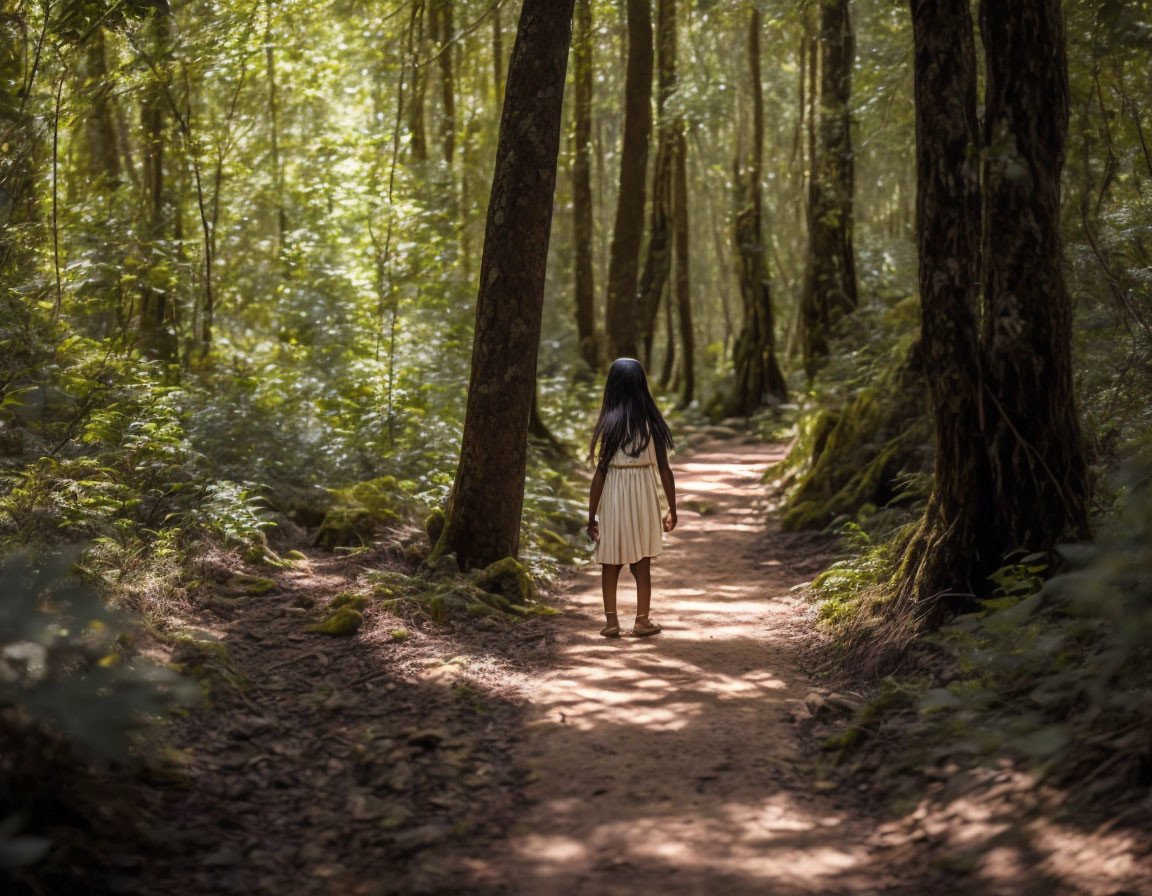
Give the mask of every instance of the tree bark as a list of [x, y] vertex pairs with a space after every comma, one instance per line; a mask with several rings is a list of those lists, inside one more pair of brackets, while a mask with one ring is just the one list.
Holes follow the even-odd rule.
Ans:
[[121, 161], [118, 132], [110, 99], [105, 35], [102, 27], [96, 27], [92, 32], [84, 49], [84, 77], [93, 90], [85, 123], [89, 174], [92, 184], [101, 184], [113, 192], [121, 182]]
[[855, 309], [858, 304], [853, 242], [853, 215], [854, 167], [850, 128], [851, 75], [854, 57], [854, 39], [849, 12], [849, 0], [820, 0], [816, 63], [819, 68], [819, 94], [810, 97], [818, 106], [818, 120], [809, 124], [815, 128], [809, 199], [809, 253], [802, 304], [804, 367], [811, 380], [828, 351], [827, 339], [832, 327], [842, 315]]
[[672, 201], [675, 147], [678, 122], [667, 110], [668, 102], [676, 90], [676, 0], [658, 0], [656, 38], [657, 60], [657, 150], [653, 168], [651, 214], [647, 254], [639, 282], [638, 315], [639, 341], [643, 344], [645, 364], [650, 364], [658, 308], [667, 295], [672, 263]]
[[687, 169], [687, 144], [681, 129], [676, 135], [673, 201], [673, 219], [675, 276], [674, 280], [682, 349], [680, 407], [686, 407], [693, 401], [695, 392], [694, 343], [690, 282], [689, 223]]
[[628, 0], [628, 53], [625, 84], [625, 105], [619, 188], [608, 274], [605, 330], [612, 357], [637, 357], [639, 348], [637, 282], [646, 193], [645, 183], [651, 122], [651, 98], [653, 58], [650, 0]]
[[412, 69], [411, 91], [407, 111], [407, 119], [409, 135], [409, 152], [411, 161], [415, 163], [425, 163], [428, 157], [424, 104], [427, 80], [427, 75], [422, 64], [425, 60], [424, 16], [425, 8], [425, 0], [415, 0], [408, 32], [408, 52]]
[[580, 357], [589, 370], [598, 368], [599, 358], [595, 320], [593, 197], [591, 183], [591, 158], [593, 71], [592, 19], [591, 0], [576, 0], [575, 9], [574, 87], [574, 132], [573, 189], [575, 314]]
[[990, 485], [983, 436], [982, 378], [977, 325], [981, 220], [976, 55], [968, 0], [911, 0], [914, 45], [917, 184], [917, 230], [921, 308], [921, 349], [933, 410], [936, 446], [934, 484], [925, 515], [911, 541], [898, 577], [906, 597], [933, 610], [929, 623], [936, 622], [947, 601], [934, 606], [931, 598], [944, 591], [972, 591], [971, 570], [988, 566], [996, 547], [984, 522], [990, 517]]
[[509, 68], [482, 259], [471, 370], [460, 460], [444, 529], [433, 555], [453, 551], [462, 570], [518, 554], [528, 427], [536, 386], [536, 365], [559, 142], [564, 86], [574, 0], [524, 0]]
[[987, 415], [992, 424], [989, 443], [998, 543], [1003, 547], [1048, 552], [1063, 536], [1088, 537], [1087, 470], [1073, 388], [1071, 349], [1071, 308], [1063, 274], [1060, 235], [1060, 183], [1066, 148], [1069, 99], [1064, 27], [1060, 0], [987, 0], [981, 6], [980, 31], [985, 48], [986, 93], [983, 125], [985, 211], [982, 336], [986, 358], [986, 384], [996, 400]]
[[740, 264], [739, 278], [744, 314], [743, 324], [734, 349], [735, 381], [726, 414], [748, 415], [761, 406], [769, 396], [786, 401], [787, 389], [775, 354], [775, 336], [766, 258], [766, 242], [763, 225], [761, 189], [764, 123], [760, 43], [761, 15], [757, 9], [750, 13], [748, 41], [752, 104], [752, 146], [747, 174], [741, 172], [739, 161], [735, 168], [738, 207], [734, 229], [735, 251]]
[[[157, 62], [157, 71], [153, 73], [141, 103], [141, 118], [143, 169], [142, 184], [144, 189], [147, 239], [154, 244], [165, 242], [169, 236], [165, 190], [165, 172], [164, 149], [169, 139], [167, 86], [162, 79], [167, 78], [169, 45], [171, 40], [171, 14], [159, 12], [153, 18], [151, 27], [152, 51]], [[174, 361], [177, 348], [175, 331], [171, 324], [173, 315], [165, 285], [156, 281], [146, 266], [145, 281], [141, 284], [138, 332], [141, 351], [149, 356], [166, 361]]]
[[455, 86], [455, 76], [453, 62], [453, 48], [450, 44], [454, 36], [454, 25], [452, 0], [432, 0], [435, 6], [436, 14], [438, 57], [441, 79], [442, 126], [441, 131], [442, 151], [445, 162], [451, 163], [454, 155], [456, 135]]
[[1050, 553], [1059, 539], [1088, 536], [1088, 479], [1072, 385], [1070, 304], [1063, 278], [1059, 237], [1060, 178], [1067, 131], [1067, 74], [1059, 0], [988, 0], [980, 7], [986, 90], [983, 134], [978, 131], [976, 112], [976, 58], [968, 0], [913, 0], [917, 126], [918, 228], [923, 343], [936, 428], [936, 466], [933, 491], [923, 520], [911, 539], [896, 581], [899, 598], [931, 625], [963, 606], [966, 594], [987, 594], [987, 579], [1013, 550]]
[[281, 256], [284, 248], [285, 236], [287, 229], [287, 216], [285, 204], [285, 189], [283, 168], [280, 156], [280, 146], [279, 99], [276, 78], [273, 24], [273, 0], [266, 0], [266, 15], [265, 42], [266, 68], [268, 83], [268, 106], [270, 153], [270, 161], [273, 173], [273, 188], [275, 192], [276, 220], [277, 227], [275, 248], [277, 257]]

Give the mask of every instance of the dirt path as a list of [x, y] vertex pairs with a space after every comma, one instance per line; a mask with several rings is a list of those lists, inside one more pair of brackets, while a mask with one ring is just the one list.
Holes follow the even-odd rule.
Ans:
[[[878, 891], [888, 883], [865, 858], [868, 831], [832, 797], [820, 795], [803, 763], [792, 716], [812, 688], [800, 665], [804, 640], [791, 587], [812, 577], [826, 558], [809, 539], [766, 532], [763, 469], [783, 456], [781, 446], [710, 443], [676, 468], [682, 527], [666, 539], [666, 553], [654, 563], [653, 617], [665, 628], [656, 638], [608, 640], [597, 636], [602, 622], [598, 567], [590, 566], [573, 577], [562, 598], [567, 605], [553, 668], [528, 690], [530, 732], [517, 757], [535, 772], [527, 793], [533, 809], [513, 830], [507, 853], [494, 863], [512, 893], [569, 894], [822, 893]], [[633, 605], [630, 576], [622, 576], [621, 619], [627, 625]]]

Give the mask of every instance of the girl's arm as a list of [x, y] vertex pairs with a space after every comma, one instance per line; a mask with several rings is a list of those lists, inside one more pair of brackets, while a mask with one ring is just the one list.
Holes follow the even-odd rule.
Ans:
[[659, 474], [669, 509], [664, 519], [663, 527], [665, 532], [670, 532], [674, 530], [677, 524], [676, 500], [674, 476], [669, 464], [665, 447], [661, 443], [656, 443], [655, 447]]
[[596, 513], [604, 487], [605, 475], [598, 467], [592, 480], [589, 500], [588, 521], [587, 530], [589, 538], [594, 542], [599, 540], [599, 526], [596, 520]]

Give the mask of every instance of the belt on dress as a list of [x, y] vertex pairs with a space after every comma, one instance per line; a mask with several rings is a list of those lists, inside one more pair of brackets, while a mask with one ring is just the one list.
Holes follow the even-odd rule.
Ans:
[[641, 463], [610, 463], [609, 468], [639, 468], [655, 466], [655, 462], [643, 462]]

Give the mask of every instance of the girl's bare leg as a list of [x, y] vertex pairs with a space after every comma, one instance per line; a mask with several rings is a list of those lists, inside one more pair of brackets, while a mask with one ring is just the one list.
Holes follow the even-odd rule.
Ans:
[[606, 626], [600, 633], [611, 638], [619, 635], [619, 628], [616, 608], [617, 586], [622, 565], [602, 564], [602, 590], [606, 619]]
[[[646, 557], [630, 565], [630, 570], [636, 582], [637, 590], [637, 618], [646, 618], [650, 608], [651, 591], [650, 558]], [[615, 606], [615, 595], [613, 595], [613, 609]]]

